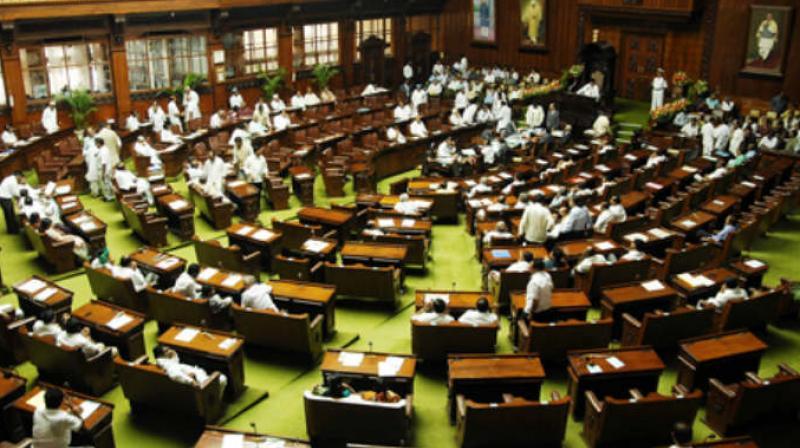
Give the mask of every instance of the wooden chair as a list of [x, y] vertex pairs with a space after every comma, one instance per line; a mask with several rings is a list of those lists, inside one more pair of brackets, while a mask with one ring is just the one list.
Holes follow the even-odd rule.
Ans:
[[322, 331], [324, 316], [318, 315], [312, 319], [308, 314], [291, 314], [266, 310], [254, 310], [243, 308], [235, 304], [232, 307], [234, 328], [239, 335], [245, 338], [247, 344], [258, 347], [298, 354], [312, 362], [319, 358], [322, 352]]
[[406, 268], [410, 265], [417, 266], [424, 270], [429, 254], [429, 248], [430, 240], [423, 235], [410, 235], [390, 233], [389, 234], [374, 236], [365, 236], [363, 239], [370, 241], [393, 244], [405, 245], [407, 249], [407, 255], [404, 264]]
[[718, 259], [719, 250], [715, 245], [704, 243], [684, 248], [680, 250], [670, 249], [666, 250], [666, 256], [662, 263], [655, 259], [657, 273], [657, 277], [662, 280], [667, 280], [672, 276], [677, 274], [715, 266]]
[[490, 291], [494, 297], [496, 297], [498, 305], [502, 310], [509, 306], [511, 298], [511, 292], [514, 291], [525, 290], [533, 272], [524, 271], [526, 272], [509, 272], [503, 269], [500, 273], [500, 278], [496, 287], [492, 288], [495, 291]]
[[159, 332], [165, 331], [175, 324], [182, 324], [200, 327], [205, 327], [223, 330], [228, 330], [232, 327], [228, 314], [223, 312], [216, 314], [212, 312], [208, 298], [191, 299], [179, 293], [168, 291], [162, 291], [154, 288], [148, 287], [146, 291], [147, 300], [149, 304], [149, 314], [157, 323]]
[[666, 445], [672, 442], [671, 435], [676, 422], [693, 422], [704, 395], [699, 390], [691, 392], [679, 385], [673, 388], [673, 394], [666, 396], [654, 393], [644, 396], [637, 390], [631, 390], [631, 399], [607, 397], [602, 401], [591, 391], [586, 392], [587, 402], [583, 434], [585, 440], [589, 447], [649, 446]]
[[161, 247], [166, 245], [167, 227], [167, 218], [156, 214], [147, 212], [147, 208], [138, 207], [124, 200], [119, 202], [124, 218], [129, 227], [145, 242], [149, 245], [157, 247]]
[[340, 446], [346, 442], [396, 446], [403, 445], [409, 436], [410, 423], [413, 412], [411, 394], [406, 395], [402, 401], [397, 403], [379, 403], [363, 401], [352, 401], [312, 395], [309, 391], [304, 394], [304, 402], [307, 432], [314, 446]]
[[754, 330], [764, 330], [768, 324], [777, 320], [779, 315], [779, 310], [783, 296], [783, 292], [776, 289], [759, 293], [746, 300], [737, 300], [729, 301], [723, 308], [721, 313], [716, 316], [714, 324], [714, 328], [719, 332], [724, 332], [744, 328]]
[[411, 320], [411, 337], [412, 353], [422, 360], [434, 362], [440, 362], [446, 359], [448, 354], [454, 353], [494, 353], [499, 329], [499, 323], [476, 326], [461, 323], [456, 321], [446, 324], [434, 325]]
[[212, 266], [231, 271], [246, 273], [255, 277], [257, 280], [260, 276], [261, 264], [261, 253], [257, 251], [249, 253], [245, 253], [238, 245], [233, 245], [226, 247], [222, 245], [219, 241], [212, 239], [204, 241], [195, 235], [192, 239], [198, 263], [209, 266]]
[[132, 362], [125, 361], [117, 357], [115, 361], [121, 387], [125, 398], [129, 401], [132, 413], [136, 414], [158, 412], [175, 413], [199, 420], [206, 424], [215, 422], [223, 415], [224, 405], [219, 379], [220, 372], [212, 372], [204, 384], [197, 386], [179, 383], [170, 379], [162, 369], [155, 365], [147, 363], [147, 357], [143, 356]]
[[283, 210], [289, 208], [289, 198], [290, 194], [288, 186], [284, 184], [282, 178], [270, 177], [265, 178], [265, 188], [267, 201], [272, 206], [273, 210]]
[[630, 261], [620, 261], [610, 264], [594, 264], [587, 275], [575, 275], [575, 284], [576, 288], [583, 290], [593, 303], [601, 298], [601, 289], [631, 282], [639, 282], [648, 278], [651, 262], [648, 257], [642, 260]]
[[394, 307], [399, 299], [401, 286], [401, 276], [398, 268], [388, 267], [373, 267], [354, 264], [355, 265], [340, 266], [334, 263], [324, 262], [324, 283], [336, 285], [338, 295], [359, 298], [373, 299], [390, 304]]
[[32, 247], [35, 249], [39, 256], [48, 266], [53, 272], [58, 274], [71, 271], [79, 267], [76, 258], [73, 252], [74, 247], [74, 243], [70, 241], [59, 242], [54, 240], [47, 235], [40, 232], [29, 224], [25, 224], [23, 229]]
[[345, 197], [344, 188], [345, 182], [346, 180], [344, 171], [340, 169], [331, 167], [328, 167], [323, 170], [323, 179], [326, 191], [327, 197]]
[[272, 226], [274, 230], [282, 234], [282, 248], [290, 250], [299, 250], [305, 242], [310, 238], [314, 237], [325, 238], [332, 238], [332, 234], [335, 235], [335, 230], [333, 233], [323, 234], [323, 227], [316, 225], [303, 224], [298, 221], [281, 221], [273, 218], [272, 222]]
[[740, 433], [761, 422], [773, 423], [779, 420], [794, 420], [800, 408], [800, 373], [785, 364], [780, 364], [778, 373], [771, 378], [763, 379], [752, 373], [747, 373], [747, 379], [736, 384], [726, 385], [715, 379], [711, 379], [706, 406], [706, 424], [719, 434], [724, 435]]
[[31, 325], [36, 318], [35, 315], [27, 318], [12, 320], [7, 320], [0, 318], [0, 362], [3, 365], [17, 365], [26, 361], [28, 356], [24, 348], [19, 331], [22, 327]]
[[533, 321], [526, 323], [523, 319], [516, 322], [519, 334], [518, 339], [518, 351], [532, 353], [538, 353], [544, 362], [558, 364], [565, 363], [568, 351], [607, 348], [611, 341], [613, 325], [613, 318], [608, 318], [595, 321], [586, 321], [570, 319], [565, 321], [544, 323]]
[[708, 308], [702, 309], [686, 306], [682, 306], [668, 312], [659, 310], [645, 313], [642, 319], [638, 320], [629, 314], [624, 313], [621, 341], [623, 347], [649, 345], [658, 351], [675, 349], [681, 340], [705, 335], [713, 331], [713, 324], [715, 313], [713, 309]]
[[52, 336], [44, 337], [34, 336], [26, 325], [19, 329], [23, 345], [32, 364], [37, 368], [40, 378], [59, 385], [69, 383], [71, 388], [87, 393], [93, 396], [101, 396], [115, 385], [114, 365], [111, 348], [108, 348], [88, 359], [81, 350], [77, 348], [57, 346]]
[[554, 391], [549, 402], [530, 401], [522, 398], [505, 395], [501, 403], [480, 403], [467, 399], [462, 395], [456, 396], [456, 420], [457, 432], [456, 439], [459, 446], [463, 448], [487, 448], [493, 446], [561, 446], [566, 432], [569, 408], [571, 401], [569, 397], [562, 397]]
[[115, 278], [107, 268], [93, 268], [86, 262], [84, 266], [89, 283], [93, 293], [99, 300], [104, 301], [126, 308], [147, 314], [149, 310], [146, 291], [136, 292], [130, 279], [123, 280]]
[[234, 203], [228, 202], [208, 196], [195, 185], [191, 185], [189, 190], [191, 201], [200, 211], [201, 215], [205, 217], [212, 225], [217, 230], [225, 229], [230, 226], [234, 210]]
[[322, 280], [324, 272], [322, 268], [324, 263], [304, 257], [285, 256], [280, 254], [275, 256], [273, 263], [273, 272], [277, 274], [282, 279], [318, 282]]

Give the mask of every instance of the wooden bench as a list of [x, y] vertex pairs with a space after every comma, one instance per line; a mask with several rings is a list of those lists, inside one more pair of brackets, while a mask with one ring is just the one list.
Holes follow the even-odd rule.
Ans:
[[233, 203], [214, 198], [205, 194], [197, 185], [191, 185], [189, 189], [190, 197], [193, 204], [199, 209], [202, 216], [204, 216], [214, 229], [219, 230], [225, 229], [230, 226], [234, 210], [234, 205]]
[[505, 309], [509, 307], [511, 303], [511, 291], [525, 291], [530, 280], [532, 272], [528, 271], [522, 272], [509, 272], [504, 269], [500, 271], [500, 278], [493, 291], [489, 291], [497, 298], [499, 309]]
[[740, 433], [760, 422], [774, 422], [779, 419], [794, 421], [800, 408], [800, 373], [785, 364], [780, 364], [778, 373], [771, 378], [763, 379], [752, 373], [748, 373], [746, 380], [726, 386], [716, 379], [711, 378], [706, 407], [706, 424], [719, 434], [724, 436], [733, 433]]
[[568, 351], [607, 348], [612, 339], [613, 320], [610, 318], [593, 321], [587, 321], [570, 319], [565, 321], [542, 323], [534, 321], [527, 323], [523, 320], [517, 321], [518, 331], [518, 348], [520, 352], [538, 353], [544, 362], [558, 364], [566, 362]]
[[204, 298], [192, 300], [179, 293], [168, 291], [162, 291], [154, 288], [148, 287], [146, 291], [147, 300], [149, 304], [149, 315], [157, 321], [159, 332], [163, 332], [174, 324], [181, 324], [225, 330], [229, 330], [232, 324], [225, 313], [212, 313], [208, 298]]
[[714, 326], [717, 331], [724, 332], [739, 329], [764, 330], [769, 323], [774, 322], [778, 319], [780, 306], [783, 299], [783, 292], [776, 289], [771, 291], [761, 292], [746, 300], [734, 300], [727, 302], [723, 308], [721, 313], [716, 316]]
[[446, 359], [448, 354], [467, 353], [494, 353], [500, 326], [496, 323], [476, 326], [455, 321], [447, 324], [434, 325], [427, 323], [418, 322], [411, 320], [411, 337], [412, 353], [420, 359], [435, 362], [439, 362]]
[[692, 271], [699, 269], [716, 266], [717, 261], [719, 254], [719, 250], [715, 245], [704, 243], [679, 250], [671, 249], [667, 249], [665, 259], [661, 262], [656, 260], [657, 277], [662, 280], [667, 280], [672, 276], [680, 273]]
[[620, 261], [610, 264], [596, 264], [591, 267], [587, 275], [575, 275], [575, 284], [576, 288], [583, 290], [593, 303], [597, 302], [601, 297], [601, 289], [631, 282], [639, 282], [648, 278], [651, 262], [649, 258], [633, 261]]
[[428, 254], [430, 240], [423, 235], [407, 235], [392, 233], [389, 234], [374, 236], [367, 236], [363, 239], [379, 243], [399, 244], [407, 247], [407, 255], [405, 261], [405, 266], [411, 265], [418, 266], [425, 270]]
[[406, 395], [403, 401], [396, 403], [383, 403], [338, 399], [316, 396], [307, 391], [304, 396], [304, 402], [307, 432], [313, 446], [342, 446], [347, 442], [352, 442], [395, 446], [404, 444], [409, 438], [410, 423], [413, 412], [411, 394]]
[[322, 271], [323, 263], [309, 258], [278, 255], [273, 259], [273, 272], [278, 274], [279, 278], [284, 279], [303, 281], [315, 281], [322, 282], [324, 272]]
[[621, 344], [625, 347], [646, 345], [651, 346], [657, 351], [677, 349], [679, 341], [705, 335], [713, 331], [714, 310], [709, 308], [699, 310], [694, 307], [682, 306], [668, 312], [659, 310], [645, 313], [642, 319], [638, 320], [630, 314], [623, 314]]
[[480, 403], [467, 399], [462, 395], [457, 395], [457, 432], [456, 439], [459, 446], [463, 448], [475, 448], [495, 446], [561, 446], [566, 432], [570, 402], [570, 397], [561, 398], [557, 392], [553, 392], [549, 402], [532, 401], [517, 397], [504, 396], [504, 401], [499, 403]]
[[175, 413], [194, 418], [206, 423], [213, 423], [223, 415], [224, 404], [222, 400], [222, 391], [218, 379], [220, 372], [212, 372], [205, 383], [199, 387], [176, 382], [170, 379], [162, 369], [155, 365], [147, 363], [147, 358], [144, 356], [132, 362], [125, 361], [118, 357], [115, 361], [121, 387], [125, 398], [129, 401], [131, 410], [135, 414], [156, 412]]
[[272, 221], [273, 229], [282, 234], [282, 248], [290, 250], [299, 250], [307, 240], [314, 237], [321, 238], [331, 238], [335, 239], [336, 231], [331, 231], [324, 234], [322, 226], [316, 225], [304, 224], [297, 221], [281, 221], [273, 219]]
[[204, 241], [195, 235], [192, 239], [198, 263], [203, 265], [212, 266], [232, 271], [250, 274], [258, 279], [260, 277], [261, 263], [261, 253], [257, 251], [249, 253], [245, 253], [238, 245], [223, 246], [219, 241], [212, 239]]
[[145, 291], [136, 292], [131, 279], [122, 280], [114, 277], [109, 269], [105, 268], [92, 268], [88, 263], [84, 263], [85, 271], [93, 294], [100, 300], [143, 313], [147, 315], [149, 308]]
[[300, 354], [312, 362], [319, 358], [322, 352], [322, 333], [324, 316], [320, 314], [313, 318], [308, 314], [291, 314], [266, 310], [254, 310], [243, 308], [235, 304], [232, 307], [234, 328], [239, 335], [245, 338], [246, 344], [271, 349]]
[[40, 257], [54, 273], [59, 274], [74, 270], [78, 267], [76, 257], [73, 252], [74, 247], [74, 243], [70, 241], [58, 242], [29, 225], [25, 223], [24, 228], [25, 234], [34, 250], [38, 253]]
[[40, 378], [56, 384], [70, 383], [70, 387], [94, 396], [99, 396], [110, 390], [115, 385], [114, 364], [111, 348], [108, 348], [88, 359], [80, 349], [68, 347], [60, 347], [56, 345], [54, 336], [40, 337], [32, 335], [28, 327], [22, 326], [19, 331], [25, 349], [32, 364], [37, 368]]
[[19, 331], [23, 326], [31, 325], [36, 318], [33, 316], [14, 320], [8, 320], [0, 318], [0, 362], [3, 365], [16, 365], [26, 361], [28, 356], [24, 348]]
[[338, 294], [355, 298], [373, 299], [395, 305], [399, 299], [401, 286], [401, 277], [397, 268], [389, 267], [371, 267], [356, 264], [352, 265], [342, 266], [332, 263], [324, 262], [324, 283], [335, 285]]
[[650, 393], [644, 396], [636, 390], [631, 390], [631, 399], [607, 397], [602, 401], [591, 391], [586, 392], [587, 402], [583, 434], [588, 447], [650, 446], [667, 445], [672, 441], [671, 435], [676, 422], [694, 422], [703, 394], [699, 390], [691, 392], [679, 385], [674, 387], [672, 395], [665, 396], [655, 393]]
[[127, 224], [134, 232], [138, 236], [149, 245], [157, 247], [165, 246], [167, 242], [167, 226], [168, 218], [147, 212], [147, 207], [141, 207], [129, 202], [125, 200], [121, 200], [120, 205], [124, 217]]

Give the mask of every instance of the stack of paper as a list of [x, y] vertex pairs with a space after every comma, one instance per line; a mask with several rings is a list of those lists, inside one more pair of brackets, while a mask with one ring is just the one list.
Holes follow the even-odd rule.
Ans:
[[625, 366], [624, 362], [623, 362], [618, 358], [614, 356], [610, 357], [605, 360], [614, 368], [619, 369]]
[[199, 334], [199, 330], [191, 327], [185, 327], [175, 336], [175, 340], [183, 342], [190, 342]]
[[85, 232], [89, 232], [98, 228], [97, 224], [93, 221], [89, 221], [84, 223], [80, 225], [81, 230]]
[[405, 228], [409, 228], [414, 227], [415, 223], [415, 220], [411, 219], [403, 219], [401, 223], [401, 226]]
[[601, 366], [594, 364], [587, 364], [586, 367], [589, 373], [591, 374], [602, 373], [603, 371]]
[[387, 377], [396, 376], [399, 371], [402, 367], [405, 361], [405, 358], [390, 356], [383, 361], [378, 363], [378, 376]]
[[758, 260], [752, 259], [745, 261], [744, 264], [749, 267], [754, 269], [758, 269], [764, 267], [765, 265], [764, 263]]
[[45, 404], [44, 399], [45, 392], [46, 391], [42, 390], [26, 401], [26, 404], [36, 409], [41, 409], [45, 408]]
[[244, 185], [245, 182], [240, 180], [236, 180], [228, 183], [228, 187], [235, 188]]
[[253, 227], [246, 225], [245, 225], [236, 231], [236, 234], [243, 236], [249, 235], [254, 229]]
[[665, 289], [665, 286], [658, 280], [652, 280], [650, 281], [644, 282], [641, 284], [644, 289], [649, 292], [657, 291]]
[[604, 251], [608, 250], [612, 250], [616, 247], [612, 242], [608, 241], [600, 241], [602, 242], [595, 243], [594, 246], [599, 250]]
[[18, 289], [28, 294], [32, 294], [38, 291], [46, 286], [46, 283], [36, 278], [33, 278], [18, 286]]
[[389, 218], [379, 218], [378, 221], [378, 226], [381, 227], [390, 227], [394, 226], [394, 220]]
[[187, 207], [188, 205], [187, 201], [186, 201], [182, 199], [176, 199], [178, 200], [174, 200], [169, 203], [169, 207], [175, 210], [179, 210]]
[[356, 367], [360, 366], [364, 358], [364, 353], [344, 352], [343, 350], [340, 354], [338, 359], [341, 365], [348, 367]]
[[308, 240], [303, 244], [303, 248], [309, 251], [318, 253], [324, 250], [328, 247], [328, 243], [324, 241], [315, 240], [311, 239], [313, 240]]
[[273, 237], [274, 234], [270, 231], [266, 229], [261, 229], [256, 232], [256, 233], [252, 235], [253, 238], [262, 241], [264, 241], [268, 240]]
[[648, 234], [649, 233], [655, 237], [661, 239], [671, 236], [671, 233], [663, 229], [659, 228], [656, 228], [648, 230]]
[[219, 272], [216, 268], [207, 267], [202, 270], [198, 276], [198, 279], [204, 281], [209, 281], [213, 276]]
[[33, 298], [36, 301], [42, 302], [47, 300], [57, 292], [57, 289], [53, 287], [49, 287], [45, 289], [44, 289], [35, 295]]
[[696, 222], [690, 219], [686, 219], [682, 221], [681, 220], [680, 225], [686, 228], [692, 228], [696, 226], [697, 224]]
[[223, 350], [227, 350], [234, 346], [237, 341], [237, 339], [233, 338], [227, 338], [219, 344], [218, 345], [219, 348]]
[[447, 304], [448, 302], [449, 304], [449, 294], [443, 293], [425, 293], [423, 299], [425, 304], [426, 303], [430, 303], [437, 299], [442, 300]]
[[56, 186], [55, 191], [56, 195], [62, 195], [67, 194], [71, 192], [71, 187], [68, 185], [62, 185], [57, 187]]
[[166, 270], [179, 263], [178, 259], [174, 257], [170, 257], [161, 261], [156, 264], [156, 267], [160, 269]]
[[235, 287], [238, 283], [238, 282], [242, 280], [242, 276], [239, 274], [232, 274], [228, 276], [222, 281], [222, 285], [226, 287], [231, 288]]
[[87, 400], [80, 403], [79, 408], [80, 406], [80, 414], [82, 419], [86, 420], [100, 407], [100, 403], [91, 400]]
[[116, 316], [106, 323], [106, 326], [114, 330], [118, 330], [126, 325], [132, 321], [133, 321], [133, 317], [121, 312], [116, 315]]
[[245, 448], [245, 441], [244, 434], [224, 434], [222, 442], [222, 448]]
[[640, 233], [630, 233], [632, 234], [625, 235], [624, 238], [628, 241], [634, 241], [636, 240], [647, 241], [648, 239], [644, 234]]

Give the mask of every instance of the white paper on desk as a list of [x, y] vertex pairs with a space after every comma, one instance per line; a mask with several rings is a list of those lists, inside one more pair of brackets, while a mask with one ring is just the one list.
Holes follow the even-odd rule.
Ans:
[[464, 182], [466, 185], [471, 187], [476, 185], [476, 182], [473, 180], [465, 180]]
[[446, 305], [447, 304], [449, 303], [449, 294], [443, 293], [427, 293], [426, 295], [425, 293], [423, 299], [424, 303], [430, 303], [438, 299], [444, 301]]
[[614, 368], [619, 369], [625, 366], [625, 363], [623, 362], [618, 358], [614, 356], [610, 357], [605, 360]]
[[236, 234], [240, 235], [245, 236], [249, 235], [254, 229], [254, 228], [250, 226], [245, 225], [236, 231]]
[[245, 438], [244, 434], [224, 434], [222, 442], [222, 448], [244, 448], [245, 444]]
[[234, 346], [237, 341], [237, 339], [233, 338], [227, 338], [217, 346], [221, 349], [226, 350], [227, 350]]
[[648, 234], [649, 233], [655, 237], [661, 239], [669, 237], [671, 233], [660, 228], [655, 228], [648, 230]]
[[724, 206], [725, 204], [725, 202], [720, 200], [714, 200], [713, 199], [712, 204], [719, 206]]
[[231, 288], [235, 287], [237, 284], [242, 278], [243, 277], [239, 274], [231, 274], [226, 277], [224, 281], [222, 281], [222, 285]]
[[80, 225], [92, 219], [91, 218], [91, 217], [85, 214], [83, 214], [79, 216], [72, 219], [72, 222], [78, 225]]
[[512, 177], [509, 173], [503, 172], [502, 172], [498, 174], [501, 178], [506, 179], [511, 179], [513, 176]]
[[686, 219], [682, 221], [681, 220], [680, 225], [687, 228], [691, 228], [696, 226], [697, 224], [696, 222], [690, 219]]
[[754, 269], [758, 269], [764, 267], [765, 265], [764, 263], [758, 260], [752, 259], [745, 261], [744, 264], [749, 267]]
[[62, 195], [67, 194], [71, 192], [71, 187], [68, 185], [62, 185], [57, 187], [56, 186], [55, 191], [56, 195]]
[[98, 227], [96, 223], [92, 221], [93, 222], [87, 222], [80, 225], [81, 230], [88, 232], [97, 229]]
[[755, 188], [756, 186], [756, 184], [748, 181], [739, 182], [742, 183], [740, 184], [750, 188]]
[[646, 185], [649, 188], [656, 189], [660, 189], [664, 187], [661, 184], [653, 182], [647, 182]]
[[286, 441], [281, 439], [273, 438], [268, 438], [260, 444], [257, 444], [257, 448], [286, 448]]
[[625, 159], [631, 161], [636, 161], [637, 159], [638, 158], [634, 155], [632, 154], [628, 154], [624, 156]]
[[41, 291], [33, 297], [35, 301], [39, 301], [41, 302], [45, 301], [55, 294], [57, 291], [57, 289], [53, 287], [49, 287]]
[[711, 286], [715, 285], [715, 282], [709, 278], [703, 275], [698, 275], [694, 277], [694, 280], [698, 286]]
[[245, 182], [240, 180], [236, 180], [228, 183], [228, 187], [235, 188], [241, 186], [245, 184]]
[[595, 243], [594, 246], [599, 250], [611, 250], [615, 248], [615, 246], [612, 242], [606, 241], [600, 241], [602, 242]]
[[472, 208], [477, 208], [481, 207], [481, 203], [479, 200], [473, 199], [471, 200], [469, 200], [468, 203]]
[[274, 234], [270, 231], [266, 229], [260, 229], [252, 235], [253, 238], [259, 240], [264, 241], [270, 239]]
[[45, 392], [46, 391], [42, 390], [26, 401], [26, 404], [36, 409], [41, 409], [45, 408], [45, 404], [44, 399]]
[[187, 207], [188, 205], [187, 201], [186, 201], [182, 199], [177, 199], [175, 200], [174, 200], [169, 203], [169, 207], [175, 210], [181, 209]]
[[179, 259], [172, 257], [171, 257], [157, 263], [156, 266], [157, 268], [165, 270], [179, 263]]
[[645, 282], [644, 281], [641, 285], [646, 291], [650, 292], [657, 291], [665, 289], [665, 285], [664, 285], [658, 280], [653, 280]]
[[379, 227], [390, 227], [394, 226], [394, 220], [392, 219], [383, 218], [379, 218], [377, 222]]
[[312, 177], [312, 175], [307, 173], [301, 173], [296, 175], [295, 174], [295, 178], [299, 180], [302, 180], [307, 179]]
[[415, 223], [415, 220], [411, 219], [403, 219], [401, 223], [401, 226], [405, 228], [409, 228], [414, 227]]
[[24, 283], [17, 288], [26, 293], [31, 294], [43, 288], [48, 284], [36, 278], [32, 278]]
[[303, 248], [312, 252], [318, 253], [322, 251], [328, 247], [328, 243], [324, 241], [314, 240], [308, 240], [303, 244]]
[[694, 167], [690, 166], [685, 166], [681, 168], [688, 173], [694, 173], [698, 171], [698, 169]]
[[646, 241], [648, 240], [647, 236], [641, 233], [632, 233], [627, 235], [626, 236], [625, 234], [624, 239], [628, 241], [633, 241], [637, 240]]
[[595, 169], [605, 172], [610, 171], [610, 170], [607, 166], [603, 164], [600, 164], [595, 166]]
[[86, 420], [100, 407], [100, 403], [91, 400], [87, 400], [80, 403], [79, 407], [81, 411], [80, 414], [82, 419]]
[[198, 275], [198, 279], [203, 280], [201, 281], [206, 281], [210, 280], [213, 276], [219, 272], [216, 268], [212, 268], [208, 267], [203, 269], [201, 273]]
[[175, 340], [183, 342], [190, 342], [199, 334], [199, 330], [191, 327], [185, 327], [175, 336]]
[[133, 317], [124, 313], [120, 313], [116, 315], [116, 316], [106, 323], [106, 326], [114, 330], [117, 330], [123, 327], [132, 321], [133, 321]]
[[360, 366], [364, 358], [364, 353], [344, 352], [340, 352], [338, 360], [343, 366], [350, 367], [356, 367]]
[[598, 365], [594, 364], [588, 364], [586, 365], [587, 371], [591, 374], [602, 373], [603, 371], [602, 367]]
[[403, 366], [404, 360], [403, 358], [395, 357], [389, 357], [383, 361], [378, 363], [378, 376], [385, 377], [389, 377], [396, 376], [402, 366]]

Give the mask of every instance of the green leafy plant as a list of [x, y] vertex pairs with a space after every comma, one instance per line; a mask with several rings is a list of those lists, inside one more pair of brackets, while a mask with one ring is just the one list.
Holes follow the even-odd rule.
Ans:
[[564, 71], [560, 80], [562, 88], [567, 88], [572, 81], [577, 78], [581, 76], [584, 70], [584, 65], [576, 64], [565, 70]]
[[285, 68], [280, 67], [271, 74], [266, 72], [259, 72], [258, 77], [262, 83], [261, 87], [264, 98], [271, 99], [285, 83], [285, 79], [287, 72]]
[[708, 86], [708, 82], [703, 80], [696, 80], [688, 89], [688, 97], [691, 102], [694, 102], [703, 97], [709, 90]]
[[69, 107], [69, 114], [77, 130], [81, 130], [85, 129], [89, 121], [89, 117], [96, 109], [94, 99], [90, 92], [85, 89], [78, 89], [74, 90], [68, 90], [56, 97], [57, 104], [63, 104]]
[[321, 91], [328, 87], [331, 79], [339, 73], [339, 69], [330, 65], [326, 64], [316, 64], [312, 70], [312, 76], [314, 77], [315, 83]]
[[193, 90], [195, 90], [205, 82], [206, 78], [204, 75], [196, 73], [188, 73], [184, 77], [182, 82], [171, 87], [163, 89], [160, 93], [160, 95], [167, 96], [176, 96], [181, 101], [185, 87], [189, 87]]

